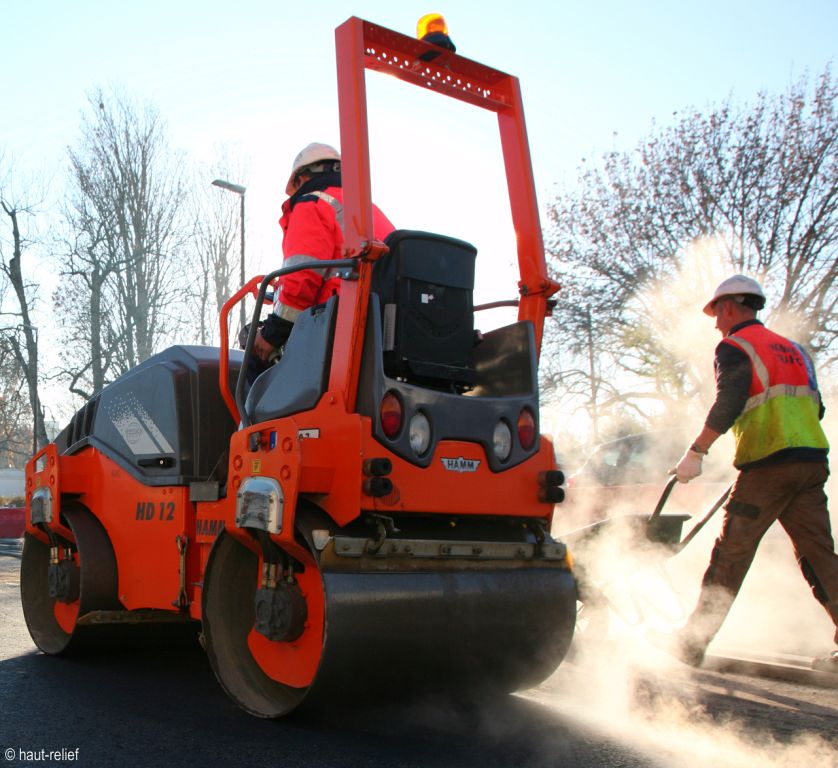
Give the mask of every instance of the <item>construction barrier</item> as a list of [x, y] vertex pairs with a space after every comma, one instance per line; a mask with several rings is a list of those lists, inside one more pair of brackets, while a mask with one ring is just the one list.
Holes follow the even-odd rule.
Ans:
[[2, 507], [0, 510], [0, 538], [19, 538], [23, 536], [25, 526], [24, 507]]

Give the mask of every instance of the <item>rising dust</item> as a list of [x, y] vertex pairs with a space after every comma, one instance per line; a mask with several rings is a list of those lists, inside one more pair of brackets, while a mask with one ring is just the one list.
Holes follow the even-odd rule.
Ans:
[[[539, 697], [563, 713], [618, 736], [666, 766], [804, 766], [817, 767], [838, 765], [838, 742], [813, 733], [785, 734], [783, 740], [735, 715], [725, 720], [716, 719], [696, 692], [695, 672], [652, 647], [643, 637], [649, 628], [670, 632], [682, 626], [693, 607], [723, 515], [722, 510], [690, 544], [676, 556], [650, 546], [633, 527], [618, 527], [592, 541], [570, 546], [580, 571], [608, 606], [605, 611], [582, 610], [571, 658], [554, 677], [571, 696], [558, 692]], [[708, 651], [718, 653], [824, 655], [832, 650], [833, 625], [801, 575], [785, 532], [775, 523], [765, 537], [731, 613]], [[719, 337], [711, 319], [701, 314], [700, 301], [726, 273], [720, 269], [711, 241], [698, 243], [685, 253], [686, 270], [678, 279], [638, 297], [643, 305], [664, 307], [660, 332], [665, 343], [686, 362], [700, 394], [675, 419], [683, 434], [685, 448], [698, 432], [713, 396], [712, 354]], [[650, 514], [666, 480], [666, 467], [648, 466], [649, 485], [607, 489], [607, 509], [594, 488], [571, 488], [566, 506], [558, 505], [552, 532], [559, 538], [602, 517]], [[683, 528], [686, 533], [736, 475], [732, 467], [722, 483], [704, 483], [705, 478], [677, 487], [663, 512], [686, 512], [694, 516]], [[824, 427], [833, 444], [838, 440], [838, 399], [830, 404], [826, 391], [827, 415]], [[728, 438], [713, 447], [714, 458], [730, 462], [734, 451]], [[830, 497], [837, 500], [838, 483], [834, 480], [827, 486]], [[834, 504], [831, 513], [834, 531], [837, 518]]]
[[[538, 698], [567, 717], [576, 719], [638, 749], [662, 766], [796, 766], [838, 766], [838, 740], [829, 741], [822, 733], [789, 733], [781, 718], [779, 732], [769, 720], [757, 728], [727, 702], [722, 707], [722, 716], [711, 706], [713, 695], [743, 695], [742, 707], [751, 706], [754, 699], [766, 707], [793, 708], [795, 702], [760, 693], [759, 680], [751, 686], [721, 676], [690, 669], [650, 645], [644, 637], [649, 628], [666, 630], [680, 627], [691, 609], [713, 540], [714, 532], [702, 533], [685, 551], [669, 559], [645, 543], [619, 530], [586, 549], [577, 549], [576, 560], [591, 558], [599, 567], [588, 568], [608, 599], [604, 617], [597, 611], [587, 617], [583, 609], [571, 657], [545, 686]], [[808, 593], [802, 598], [790, 588], [784, 593], [771, 593], [778, 582], [804, 582], [791, 557], [778, 561], [773, 547], [761, 550], [750, 577], [752, 589], [740, 595], [735, 610], [709, 651], [724, 652], [725, 646], [737, 648], [743, 652], [790, 653], [817, 646], [822, 653], [830, 648], [831, 624]], [[761, 641], [757, 649], [746, 642], [755, 636]], [[833, 723], [838, 721], [838, 710], [832, 708]], [[834, 705], [838, 698], [832, 693], [828, 698]], [[789, 626], [798, 626], [800, 634], [790, 631]]]

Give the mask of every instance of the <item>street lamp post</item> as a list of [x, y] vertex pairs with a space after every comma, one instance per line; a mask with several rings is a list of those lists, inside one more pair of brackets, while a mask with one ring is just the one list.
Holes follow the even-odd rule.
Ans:
[[[246, 187], [220, 179], [216, 179], [211, 184], [215, 186], [232, 192], [240, 196], [240, 286], [245, 284], [245, 197]], [[245, 303], [243, 300], [240, 305], [240, 327], [243, 328], [246, 323], [246, 314]]]

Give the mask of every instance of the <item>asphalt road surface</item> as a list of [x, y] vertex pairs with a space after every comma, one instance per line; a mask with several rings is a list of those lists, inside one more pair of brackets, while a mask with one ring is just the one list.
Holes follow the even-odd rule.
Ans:
[[164, 642], [154, 635], [92, 657], [54, 658], [38, 653], [29, 637], [19, 605], [19, 542], [0, 541], [0, 754], [0, 766], [44, 765], [117, 766], [187, 766], [358, 767], [443, 766], [447, 767], [648, 766], [838, 766], [838, 690], [688, 669], [674, 662], [667, 666], [642, 666], [621, 658], [620, 647], [611, 647], [606, 658], [595, 653], [565, 664], [539, 689], [487, 702], [468, 703], [433, 700], [358, 706], [350, 689], [327, 711], [294, 715], [279, 721], [261, 721], [240, 711], [221, 691], [199, 646], [192, 639]]

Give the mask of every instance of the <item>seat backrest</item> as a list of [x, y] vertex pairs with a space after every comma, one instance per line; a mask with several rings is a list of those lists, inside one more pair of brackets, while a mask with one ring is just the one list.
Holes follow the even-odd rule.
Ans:
[[465, 241], [420, 231], [396, 230], [385, 239], [390, 251], [375, 264], [371, 289], [378, 294], [382, 310], [384, 368], [386, 375], [420, 383], [445, 386], [451, 383], [472, 384], [474, 380], [472, 353], [474, 343], [473, 292], [476, 249]]
[[331, 357], [338, 298], [333, 296], [326, 303], [305, 310], [298, 316], [280, 359], [256, 378], [248, 393], [244, 409], [253, 423], [260, 423], [314, 408], [326, 390], [330, 371]]

